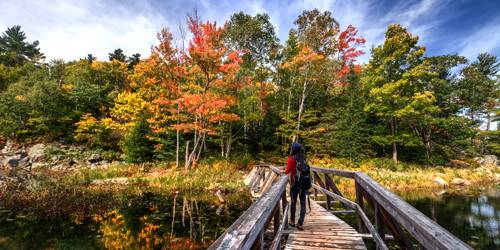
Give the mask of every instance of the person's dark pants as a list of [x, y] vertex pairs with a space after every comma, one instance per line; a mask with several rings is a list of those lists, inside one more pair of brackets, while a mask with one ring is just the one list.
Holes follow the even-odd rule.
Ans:
[[300, 216], [298, 221], [298, 225], [303, 225], [305, 215], [306, 211], [306, 190], [304, 190], [300, 189], [297, 185], [293, 185], [290, 190], [291, 194], [291, 222], [295, 223], [295, 214], [296, 210], [297, 196], [299, 196], [300, 200]]

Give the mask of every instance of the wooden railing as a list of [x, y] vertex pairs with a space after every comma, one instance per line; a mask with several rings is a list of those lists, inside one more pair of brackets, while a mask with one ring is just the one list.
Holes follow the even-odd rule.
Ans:
[[[355, 212], [358, 219], [359, 233], [363, 234], [368, 231], [370, 238], [374, 240], [378, 249], [388, 249], [387, 244], [389, 240], [395, 240], [401, 249], [414, 249], [418, 247], [428, 249], [472, 249], [472, 248], [391, 192], [363, 173], [329, 168], [311, 167], [311, 171], [315, 195], [319, 192], [326, 196], [327, 209], [330, 209], [332, 201], [338, 201], [348, 209], [341, 212]], [[264, 233], [273, 220], [273, 242], [266, 248], [279, 249], [281, 238], [287, 227], [288, 205], [286, 197], [286, 188], [288, 180], [281, 169], [268, 164], [260, 164], [254, 168], [245, 180], [253, 195], [260, 198], [255, 202], [208, 249], [264, 249]], [[353, 179], [356, 193], [355, 201], [348, 200], [341, 192], [335, 183], [336, 177]], [[367, 204], [373, 209], [375, 227], [366, 214], [368, 210]], [[386, 230], [392, 234], [387, 236]]]
[[[313, 176], [313, 188], [327, 196], [327, 207], [329, 208], [332, 200], [338, 201], [348, 208], [354, 210], [357, 214], [360, 233], [364, 233], [367, 229], [376, 243], [378, 249], [387, 249], [387, 240], [390, 238], [395, 240], [401, 249], [415, 249], [419, 245], [426, 249], [473, 249], [396, 195], [386, 189], [362, 172], [357, 172], [334, 169], [315, 167], [311, 167], [311, 171]], [[333, 180], [335, 176], [346, 178], [354, 179], [355, 184], [356, 201], [354, 202], [345, 198], [340, 191]], [[375, 219], [375, 228], [366, 215], [366, 211], [365, 200], [372, 209]], [[385, 231], [388, 229], [393, 237], [386, 237]], [[413, 242], [409, 235], [415, 240]]]
[[286, 188], [288, 181], [288, 176], [281, 174], [281, 171], [273, 166], [263, 164], [255, 167], [252, 171], [258, 171], [255, 173], [249, 174], [245, 180], [245, 182], [251, 189], [254, 196], [260, 196], [208, 249], [264, 249], [264, 234], [271, 221], [273, 221], [273, 242], [268, 249], [280, 249], [281, 237], [285, 229], [287, 229], [288, 213], [289, 206], [286, 197]]

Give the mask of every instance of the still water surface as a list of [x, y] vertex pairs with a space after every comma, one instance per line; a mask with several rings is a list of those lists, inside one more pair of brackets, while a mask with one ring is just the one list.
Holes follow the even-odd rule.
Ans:
[[[142, 249], [205, 249], [250, 206], [252, 200], [247, 192], [241, 192], [224, 196], [227, 202], [223, 204], [211, 193], [192, 195], [164, 195], [153, 192], [142, 192], [138, 194], [123, 195], [119, 200], [96, 210], [88, 209], [83, 212], [79, 207], [68, 209], [50, 207], [43, 210], [19, 209], [10, 209], [0, 206], [0, 249]], [[500, 190], [494, 188], [477, 195], [459, 195], [443, 194], [439, 196], [426, 197], [421, 195], [400, 194], [412, 205], [475, 249], [500, 249]], [[341, 217], [355, 226], [355, 218], [353, 214]], [[48, 216], [49, 212], [58, 216]], [[367, 241], [369, 248], [371, 243]]]
[[[163, 195], [156, 193], [145, 192], [140, 194], [126, 195], [117, 202], [95, 213], [87, 214], [78, 208], [66, 215], [66, 211], [58, 211], [58, 217], [54, 218], [41, 213], [37, 210], [14, 211], [4, 207], [0, 209], [0, 249], [205, 249], [229, 226], [244, 212], [251, 202], [250, 196], [244, 192], [225, 196], [226, 203], [220, 203], [216, 196], [210, 193], [201, 195]], [[52, 212], [59, 209], [55, 207], [45, 211]]]
[[492, 188], [478, 195], [469, 196], [467, 195], [453, 195], [443, 194], [439, 199], [431, 198], [423, 198], [417, 199], [407, 198], [407, 201], [419, 210], [475, 249], [500, 249], [500, 190], [496, 188]]
[[[437, 196], [431, 192], [424, 194], [420, 192], [414, 193], [398, 194], [405, 200], [417, 209], [475, 249], [482, 250], [496, 250], [500, 249], [500, 190], [497, 188], [492, 188], [478, 194], [472, 195], [441, 194]], [[357, 228], [357, 222], [354, 214], [340, 215], [338, 216], [346, 221], [352, 226]], [[376, 249], [372, 241], [367, 240], [366, 242], [368, 249]], [[398, 246], [389, 242], [390, 249], [398, 249]], [[367, 210], [368, 215], [372, 216], [373, 211]]]

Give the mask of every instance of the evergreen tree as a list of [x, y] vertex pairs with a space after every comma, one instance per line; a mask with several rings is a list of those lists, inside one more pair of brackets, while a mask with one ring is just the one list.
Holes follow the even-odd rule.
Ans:
[[35, 41], [31, 43], [27, 42], [25, 33], [21, 30], [21, 26], [17, 25], [9, 28], [0, 36], [0, 63], [11, 66], [21, 65], [29, 61], [34, 62], [39, 62], [46, 57], [41, 53], [39, 47], [38, 49], [39, 42]]
[[126, 62], [127, 58], [128, 57], [124, 54], [122, 49], [118, 48], [119, 49], [115, 49], [112, 53], [109, 53], [109, 61], [117, 60], [121, 62]]
[[133, 70], [136, 64], [137, 65], [140, 61], [141, 54], [137, 53], [135, 54], [134, 54], [130, 57], [127, 59], [128, 67], [129, 70]]
[[85, 60], [87, 60], [89, 64], [90, 64], [98, 59], [91, 54], [87, 54], [87, 57], [86, 55]]
[[141, 117], [141, 119], [137, 121], [135, 125], [125, 137], [123, 141], [122, 149], [126, 156], [125, 161], [132, 163], [140, 163], [145, 162], [151, 160], [153, 156], [154, 146], [153, 142], [148, 138], [151, 134], [151, 130], [148, 123], [144, 117]]
[[355, 73], [351, 66], [351, 70], [347, 77], [347, 85], [344, 92], [338, 97], [338, 106], [334, 111], [335, 122], [330, 134], [327, 138], [332, 138], [328, 141], [334, 155], [340, 157], [347, 158], [351, 160], [361, 160], [362, 158], [372, 156], [373, 152], [370, 137], [374, 128], [372, 124], [368, 123], [369, 115], [363, 110], [366, 103], [368, 94], [366, 90], [361, 85], [359, 81], [359, 75]]

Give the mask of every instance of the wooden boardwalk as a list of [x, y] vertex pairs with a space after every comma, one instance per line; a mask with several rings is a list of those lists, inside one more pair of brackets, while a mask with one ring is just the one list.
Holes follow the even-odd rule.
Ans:
[[[314, 192], [326, 196], [327, 208], [334, 201], [338, 201], [350, 212], [354, 212], [356, 216], [359, 232], [370, 234], [361, 234], [349, 225], [321, 206], [316, 201], [311, 200], [311, 211], [307, 207], [303, 232], [291, 227], [287, 228], [290, 206], [288, 184], [288, 178], [280, 168], [264, 163], [254, 166], [243, 182], [250, 187], [251, 194], [258, 199], [210, 246], [209, 250], [283, 249], [297, 250], [336, 249], [366, 249], [363, 238], [372, 240], [378, 250], [388, 250], [387, 241], [391, 240], [402, 249], [428, 249], [471, 250], [473, 249], [420, 212], [362, 172], [358, 172], [329, 168], [311, 167]], [[345, 198], [335, 183], [338, 178], [346, 178], [354, 180], [355, 202]], [[372, 210], [372, 221], [366, 214], [366, 210]], [[300, 209], [298, 203], [296, 218]]]
[[[307, 207], [304, 225], [304, 230], [300, 231], [295, 228], [291, 227], [285, 247], [286, 250], [325, 249], [367, 249], [360, 234], [352, 227], [328, 211], [313, 200], [311, 200], [311, 211], [309, 211], [309, 207]], [[299, 202], [297, 203], [296, 219], [298, 219], [300, 208]]]

